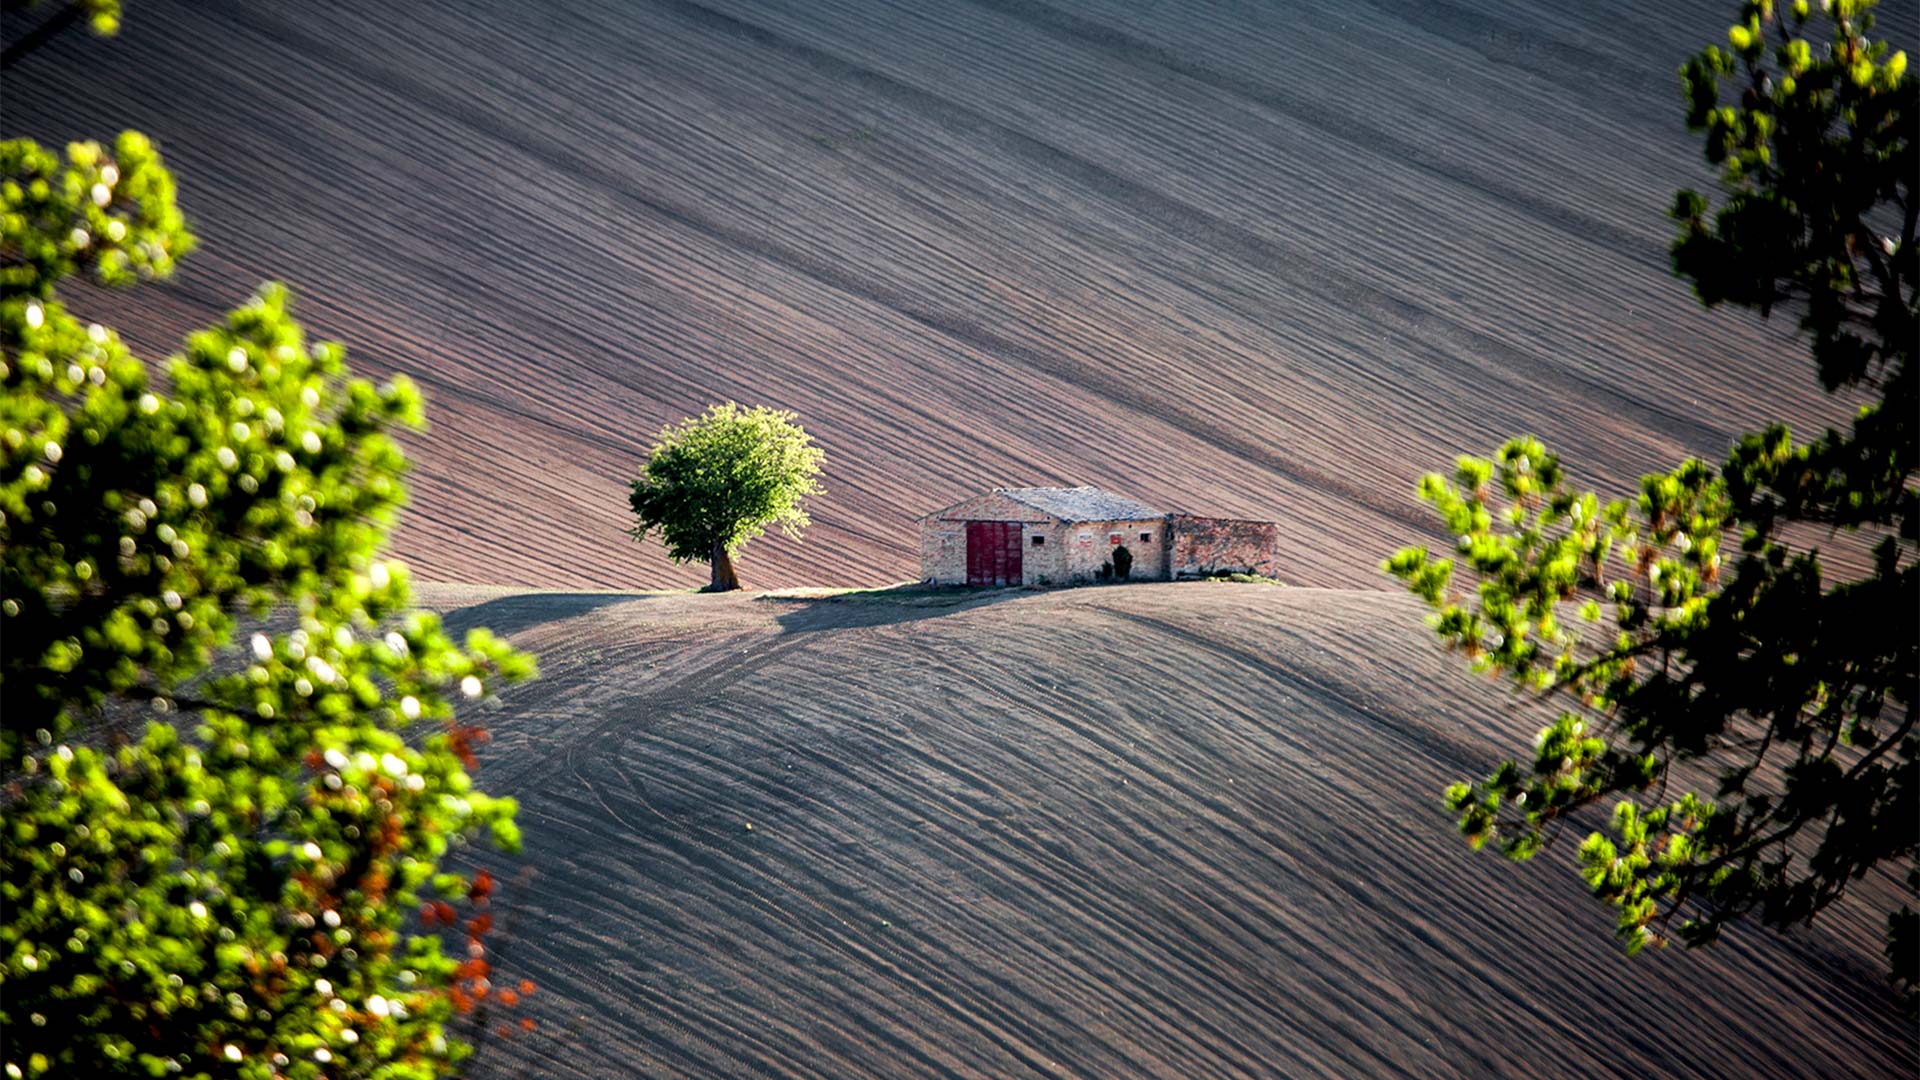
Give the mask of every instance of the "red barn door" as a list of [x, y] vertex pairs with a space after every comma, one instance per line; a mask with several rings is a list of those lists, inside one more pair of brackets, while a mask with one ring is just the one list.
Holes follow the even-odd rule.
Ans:
[[1020, 585], [1023, 580], [1022, 526], [1018, 523], [1002, 523], [1003, 535], [1003, 556], [1002, 569], [1004, 573], [1003, 585]]
[[973, 521], [967, 523], [967, 584], [971, 586], [991, 586], [1016, 585], [1022, 582], [1022, 528], [1018, 522], [991, 522]]

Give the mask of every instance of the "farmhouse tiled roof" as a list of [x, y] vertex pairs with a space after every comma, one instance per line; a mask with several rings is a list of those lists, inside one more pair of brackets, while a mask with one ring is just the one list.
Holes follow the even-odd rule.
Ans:
[[999, 494], [1067, 522], [1110, 521], [1131, 521], [1165, 518], [1167, 514], [1132, 499], [1108, 493], [1091, 486], [1072, 488], [1010, 488], [996, 489]]

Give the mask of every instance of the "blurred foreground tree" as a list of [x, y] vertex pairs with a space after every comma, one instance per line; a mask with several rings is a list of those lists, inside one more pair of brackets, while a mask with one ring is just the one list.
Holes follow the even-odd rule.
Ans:
[[704, 414], [661, 431], [639, 478], [633, 482], [629, 504], [641, 523], [629, 533], [640, 542], [657, 529], [672, 561], [709, 561], [712, 569], [708, 592], [740, 589], [731, 555], [771, 524], [779, 525], [794, 538], [810, 522], [801, 503], [821, 490], [816, 479], [824, 456], [790, 412], [761, 407], [746, 409], [729, 403], [710, 407]]
[[[62, 278], [81, 273], [108, 287], [165, 276], [194, 242], [175, 206], [172, 179], [149, 141], [129, 131], [110, 148], [79, 142], [60, 155], [22, 139], [0, 143], [0, 766], [0, 1064], [9, 1080], [39, 1076], [433, 1077], [454, 1073], [466, 1049], [446, 1036], [448, 1017], [486, 990], [485, 912], [466, 920], [458, 959], [411, 921], [423, 900], [429, 927], [459, 917], [449, 899], [484, 907], [489, 882], [438, 871], [449, 846], [481, 833], [514, 848], [513, 802], [476, 791], [468, 771], [479, 730], [456, 716], [456, 705], [532, 673], [531, 661], [481, 630], [456, 646], [430, 615], [410, 614], [405, 570], [377, 558], [403, 496], [403, 459], [388, 429], [420, 422], [420, 396], [403, 380], [381, 388], [349, 376], [338, 345], [308, 345], [277, 285], [190, 340], [160, 388], [112, 330], [79, 321], [55, 295]], [[248, 619], [259, 629], [238, 649], [231, 640]], [[416, 721], [436, 729], [421, 739], [402, 735]]]
[[[1591, 833], [1577, 853], [1586, 881], [1619, 912], [1618, 930], [1631, 952], [1673, 936], [1689, 945], [1709, 944], [1730, 921], [1752, 914], [1770, 926], [1803, 924], [1884, 863], [1905, 878], [1904, 899], [1919, 889], [1920, 771], [1913, 705], [1920, 668], [1920, 506], [1914, 483], [1920, 413], [1913, 363], [1920, 318], [1916, 297], [1916, 83], [1904, 54], [1872, 40], [1871, 0], [1834, 0], [1819, 13], [1800, 3], [1747, 3], [1728, 35], [1732, 51], [1709, 46], [1682, 68], [1689, 127], [1702, 133], [1725, 190], [1717, 210], [1691, 190], [1676, 197], [1673, 266], [1704, 302], [1794, 313], [1824, 387], [1864, 400], [1849, 428], [1800, 444], [1779, 424], [1742, 438], [1719, 470], [1697, 460], [1643, 480], [1637, 501], [1606, 501], [1568, 488], [1557, 459], [1532, 439], [1512, 440], [1491, 460], [1462, 457], [1452, 478], [1427, 476], [1420, 494], [1436, 508], [1478, 584], [1469, 603], [1452, 587], [1453, 560], [1406, 548], [1385, 565], [1435, 608], [1438, 635], [1482, 669], [1565, 706], [1537, 739], [1531, 761], [1505, 761], [1482, 781], [1454, 785], [1445, 798], [1474, 847], [1491, 841], [1516, 861], [1535, 855], [1572, 811], [1613, 800], [1611, 828]], [[1901, 902], [1887, 922], [1891, 977], [1912, 1005], [1920, 938], [1912, 905]], [[1809, 536], [1849, 532], [1872, 557], [1865, 577], [1830, 582]]]

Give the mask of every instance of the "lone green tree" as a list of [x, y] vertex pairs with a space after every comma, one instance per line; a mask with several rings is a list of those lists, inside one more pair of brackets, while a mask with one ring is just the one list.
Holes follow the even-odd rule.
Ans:
[[[173, 181], [152, 143], [130, 131], [109, 146], [76, 142], [59, 154], [22, 139], [0, 143], [0, 792], [0, 1069], [12, 1080], [42, 1076], [432, 1077], [453, 1074], [465, 1052], [447, 1022], [486, 989], [487, 878], [442, 871], [450, 846], [479, 835], [515, 847], [514, 804], [474, 788], [470, 710], [495, 687], [531, 675], [531, 661], [481, 630], [455, 645], [432, 616], [410, 612], [407, 572], [378, 555], [403, 497], [403, 458], [388, 432], [420, 421], [420, 395], [403, 379], [381, 387], [350, 377], [339, 345], [308, 343], [277, 285], [191, 338], [159, 386], [114, 331], [74, 315], [56, 289], [73, 275], [114, 287], [166, 276], [194, 242], [175, 204]], [[457, 920], [458, 956], [442, 954], [439, 925]]]
[[742, 408], [730, 401], [661, 431], [640, 476], [631, 485], [630, 505], [640, 522], [629, 534], [642, 543], [656, 530], [674, 562], [705, 561], [711, 564], [710, 592], [741, 588], [731, 556], [773, 523], [795, 538], [810, 521], [803, 508], [804, 499], [820, 492], [817, 476], [824, 456], [790, 412], [763, 407]]
[[[1670, 939], [1707, 945], [1733, 920], [1751, 915], [1779, 927], [1808, 921], [1883, 864], [1906, 883], [1886, 921], [1891, 977], [1911, 1005], [1920, 943], [1913, 906], [1920, 796], [1914, 705], [1920, 666], [1920, 506], [1914, 483], [1919, 415], [1913, 362], [1919, 322], [1914, 83], [1905, 54], [1874, 40], [1871, 0], [1744, 4], [1725, 48], [1707, 47], [1682, 68], [1687, 114], [1723, 184], [1717, 205], [1689, 190], [1676, 197], [1673, 266], [1704, 302], [1793, 315], [1823, 386], [1859, 404], [1848, 426], [1802, 443], [1780, 424], [1741, 438], [1720, 468], [1696, 460], [1643, 480], [1638, 498], [1608, 501], [1571, 489], [1557, 459], [1530, 437], [1510, 441], [1491, 459], [1461, 458], [1451, 477], [1430, 474], [1420, 488], [1457, 541], [1451, 558], [1408, 547], [1385, 564], [1433, 607], [1440, 639], [1554, 707], [1529, 759], [1503, 761], [1484, 779], [1452, 786], [1445, 798], [1474, 847], [1491, 843], [1516, 861], [1532, 857], [1582, 808], [1611, 802], [1611, 823], [1587, 836], [1576, 857], [1595, 895], [1613, 906], [1629, 952]], [[1831, 581], [1817, 542], [1844, 545], [1861, 572]], [[1477, 583], [1468, 597], [1453, 579], [1457, 564]]]

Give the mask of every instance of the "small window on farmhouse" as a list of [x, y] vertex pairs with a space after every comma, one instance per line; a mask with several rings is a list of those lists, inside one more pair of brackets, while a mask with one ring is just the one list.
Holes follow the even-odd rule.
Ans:
[[1110, 545], [1116, 546], [1122, 544], [1122, 538], [1119, 533], [1110, 534]]
[[1034, 534], [1031, 539], [1031, 545], [1034, 547], [1044, 546], [1045, 540], [1045, 536], [1040, 534]]
[[1148, 532], [1141, 532], [1139, 535], [1141, 543], [1151, 543], [1151, 534]]

